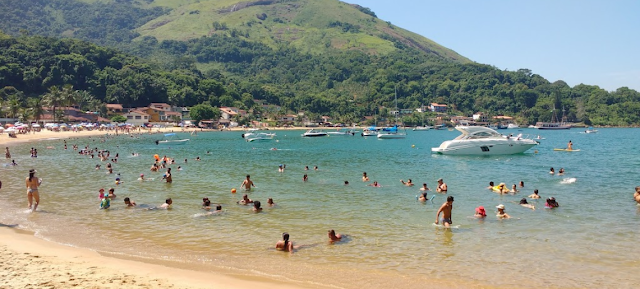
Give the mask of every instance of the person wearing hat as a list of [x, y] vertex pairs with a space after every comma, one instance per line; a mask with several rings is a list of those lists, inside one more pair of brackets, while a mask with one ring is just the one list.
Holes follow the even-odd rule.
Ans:
[[473, 215], [477, 218], [482, 218], [482, 219], [486, 217], [486, 212], [484, 207], [482, 206], [480, 206], [475, 209], [475, 215]]
[[508, 219], [511, 217], [505, 211], [505, 206], [502, 204], [499, 205], [495, 207], [499, 210], [498, 211], [496, 216], [500, 219]]
[[440, 193], [447, 193], [448, 188], [446, 183], [444, 183], [442, 178], [438, 179], [438, 185], [436, 191]]
[[[42, 181], [39, 178], [35, 177], [36, 170], [32, 168], [29, 172], [29, 176], [26, 178], [26, 182], [28, 202], [28, 208], [34, 211], [36, 210], [40, 200], [39, 195], [38, 189]], [[33, 203], [35, 199], [35, 204]]]

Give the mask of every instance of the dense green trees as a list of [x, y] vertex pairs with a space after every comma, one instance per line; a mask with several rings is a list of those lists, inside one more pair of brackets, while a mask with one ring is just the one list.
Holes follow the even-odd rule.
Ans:
[[[550, 121], [554, 110], [565, 109], [568, 119], [595, 125], [640, 125], [640, 92], [626, 88], [609, 92], [598, 87], [580, 84], [572, 88], [562, 81], [552, 83], [526, 69], [515, 71], [503, 71], [490, 66], [475, 63], [465, 64], [456, 63], [409, 48], [384, 55], [370, 55], [360, 51], [331, 51], [317, 55], [303, 53], [285, 45], [275, 48], [223, 35], [214, 35], [184, 42], [174, 41], [158, 41], [149, 37], [128, 45], [127, 49], [145, 59], [77, 40], [48, 38], [37, 36], [8, 37], [0, 33], [0, 95], [5, 107], [4, 115], [12, 115], [17, 107], [30, 107], [26, 101], [31, 97], [45, 96], [42, 103], [48, 106], [63, 106], [75, 104], [87, 110], [105, 111], [103, 103], [119, 103], [131, 107], [147, 105], [151, 102], [167, 102], [174, 105], [191, 106], [204, 103], [211, 106], [232, 106], [273, 115], [302, 111], [315, 115], [328, 115], [342, 122], [356, 122], [368, 115], [388, 117], [386, 108], [394, 107], [394, 88], [398, 88], [398, 106], [402, 109], [416, 108], [434, 102], [447, 104], [450, 113], [468, 116], [480, 110], [494, 115], [503, 114], [515, 116], [520, 122]], [[80, 93], [66, 93], [58, 103], [52, 93], [68, 85]], [[282, 106], [281, 111], [264, 111], [258, 103]], [[416, 115], [403, 118], [407, 124], [421, 124], [422, 118]]]

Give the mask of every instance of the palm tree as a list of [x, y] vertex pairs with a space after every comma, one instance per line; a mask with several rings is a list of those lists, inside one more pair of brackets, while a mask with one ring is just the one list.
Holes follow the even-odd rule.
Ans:
[[53, 107], [53, 112], [52, 114], [54, 122], [56, 122], [56, 107], [60, 106], [63, 101], [63, 97], [62, 92], [58, 87], [54, 86], [49, 88], [49, 92], [43, 96], [43, 100], [47, 107]]
[[31, 111], [31, 115], [37, 123], [39, 121], [41, 117], [44, 113], [43, 103], [43, 99], [38, 97], [33, 97], [35, 98], [29, 98], [27, 102], [28, 107]]
[[20, 101], [16, 95], [12, 95], [9, 99], [8, 103], [9, 105], [9, 109], [12, 118], [16, 118], [17, 115], [19, 111], [22, 106], [20, 102]]

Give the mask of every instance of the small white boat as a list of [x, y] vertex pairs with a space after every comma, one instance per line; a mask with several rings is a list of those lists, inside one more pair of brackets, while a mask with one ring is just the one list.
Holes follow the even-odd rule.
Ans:
[[372, 136], [376, 136], [378, 135], [378, 131], [376, 127], [375, 126], [371, 126], [371, 127], [364, 129], [362, 133], [361, 132], [361, 136], [365, 137]]
[[426, 131], [431, 129], [431, 127], [429, 126], [417, 126], [413, 128], [413, 131]]
[[592, 133], [597, 133], [598, 131], [599, 130], [595, 130], [593, 127], [589, 127], [588, 129], [583, 132], [588, 134]]
[[353, 129], [347, 129], [345, 130], [340, 130], [333, 132], [328, 132], [326, 133], [330, 136], [354, 136], [357, 132]]
[[510, 129], [514, 129], [519, 128], [519, 125], [518, 125], [514, 123], [509, 123], [511, 124], [508, 124], [507, 128]]
[[446, 141], [436, 148], [432, 148], [433, 153], [453, 155], [505, 155], [522, 153], [534, 146], [538, 144], [535, 140], [523, 137], [520, 135], [512, 137], [503, 135], [494, 130], [486, 127], [476, 126], [458, 126], [455, 128], [463, 134], [452, 140]]
[[377, 136], [378, 139], [401, 139], [406, 138], [406, 132], [402, 132], [398, 131], [398, 126], [393, 126], [395, 127], [387, 128], [383, 129], [383, 131], [379, 132]]
[[311, 129], [301, 135], [304, 137], [323, 137], [329, 135], [325, 132], [320, 130]]
[[273, 140], [273, 138], [277, 135], [274, 133], [253, 133], [247, 137], [246, 133], [244, 137], [247, 142], [262, 141], [268, 141]]
[[166, 139], [162, 140], [158, 140], [156, 141], [156, 145], [183, 145], [189, 142], [189, 139], [177, 139], [173, 138], [177, 135], [174, 133], [169, 133], [164, 135]]

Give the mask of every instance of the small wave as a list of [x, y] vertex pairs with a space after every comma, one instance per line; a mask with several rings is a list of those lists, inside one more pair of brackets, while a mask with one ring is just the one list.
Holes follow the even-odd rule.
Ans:
[[561, 182], [561, 184], [571, 184], [576, 182], [577, 180], [577, 178], [564, 178]]

